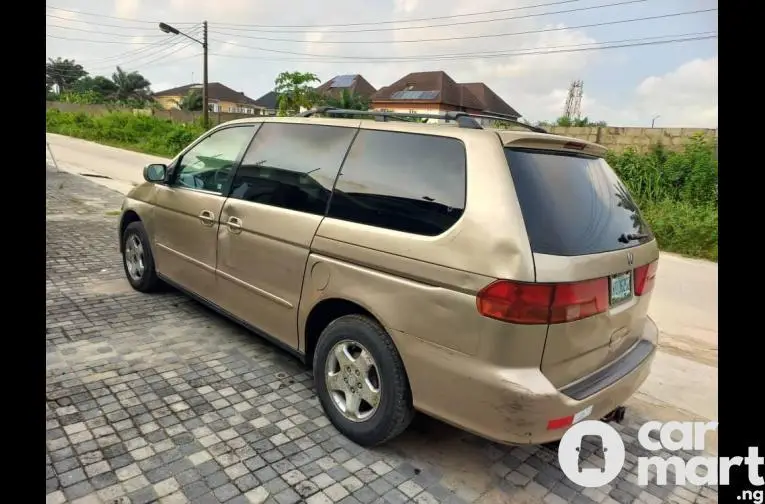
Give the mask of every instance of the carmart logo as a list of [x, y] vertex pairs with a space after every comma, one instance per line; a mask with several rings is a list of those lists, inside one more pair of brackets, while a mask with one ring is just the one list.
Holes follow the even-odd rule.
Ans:
[[[561, 469], [570, 480], [579, 486], [595, 488], [608, 484], [619, 475], [623, 468], [625, 459], [625, 445], [619, 433], [610, 425], [601, 421], [587, 420], [573, 425], [564, 435], [559, 444], [558, 456]], [[750, 483], [754, 486], [763, 486], [765, 481], [759, 473], [759, 466], [765, 462], [765, 458], [760, 457], [758, 447], [750, 447], [746, 457], [717, 457], [695, 456], [686, 461], [679, 456], [663, 457], [638, 457], [638, 484], [644, 486], [648, 484], [649, 469], [655, 469], [657, 485], [666, 485], [669, 466], [675, 470], [675, 485], [683, 485], [687, 482], [696, 485], [728, 485], [731, 467], [746, 465]], [[705, 433], [717, 430], [718, 422], [666, 422], [649, 421], [640, 427], [637, 440], [644, 449], [651, 451], [704, 451]], [[596, 436], [602, 439], [604, 466], [599, 468], [584, 468], [581, 464], [581, 444], [585, 436]], [[648, 435], [658, 431], [659, 439], [653, 439]], [[698, 474], [698, 468], [705, 468], [704, 474]]]

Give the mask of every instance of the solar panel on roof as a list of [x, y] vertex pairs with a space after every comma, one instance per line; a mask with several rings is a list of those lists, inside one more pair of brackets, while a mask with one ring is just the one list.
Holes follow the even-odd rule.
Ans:
[[439, 91], [398, 91], [391, 94], [391, 98], [396, 99], [433, 99], [439, 95]]
[[332, 83], [330, 87], [335, 88], [347, 88], [352, 85], [356, 75], [340, 75], [335, 78]]

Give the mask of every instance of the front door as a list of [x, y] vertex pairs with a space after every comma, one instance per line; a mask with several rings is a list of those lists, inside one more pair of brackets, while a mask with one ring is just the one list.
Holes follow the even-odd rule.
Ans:
[[265, 123], [258, 132], [243, 158], [232, 183], [230, 195], [221, 211], [217, 263], [221, 306], [234, 315], [292, 348], [298, 349], [297, 315], [304, 273], [313, 237], [325, 213], [330, 193], [341, 164], [357, 131], [355, 127], [276, 123]]
[[249, 142], [255, 129], [255, 125], [244, 125], [216, 130], [194, 145], [177, 160], [169, 184], [157, 186], [154, 235], [154, 253], [157, 270], [162, 276], [186, 289], [207, 299], [215, 298], [215, 284], [216, 244], [221, 209], [225, 199], [223, 195], [229, 185], [234, 166]]

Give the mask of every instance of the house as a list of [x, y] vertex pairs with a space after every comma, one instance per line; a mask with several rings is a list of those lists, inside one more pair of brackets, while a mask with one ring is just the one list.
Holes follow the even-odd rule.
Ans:
[[477, 98], [481, 103], [483, 112], [489, 114], [508, 118], [508, 119], [517, 121], [521, 116], [515, 109], [508, 104], [484, 83], [479, 82], [477, 83], [464, 83], [459, 85], [465, 88]]
[[[234, 90], [218, 82], [208, 83], [208, 107], [211, 112], [224, 112], [246, 114], [261, 115], [264, 108], [257, 105], [255, 100], [248, 97], [242, 92]], [[201, 94], [202, 90], [202, 84], [190, 84], [158, 92], [153, 94], [154, 99], [166, 110], [179, 108], [178, 104], [184, 96], [193, 90], [198, 90]]]
[[274, 91], [270, 91], [259, 98], [255, 101], [256, 106], [260, 107], [263, 111], [263, 115], [273, 116], [277, 114], [278, 108], [278, 99], [279, 95]]
[[353, 94], [356, 94], [369, 100], [377, 91], [364, 77], [358, 74], [351, 74], [349, 75], [339, 75], [332, 78], [315, 89], [317, 93], [327, 96], [332, 96], [336, 97], [346, 90]]
[[443, 71], [431, 71], [411, 73], [387, 87], [382, 88], [372, 96], [371, 108], [375, 110], [409, 113], [426, 113], [437, 114], [449, 111], [460, 111], [498, 115], [516, 121], [521, 115], [483, 83], [459, 84]]

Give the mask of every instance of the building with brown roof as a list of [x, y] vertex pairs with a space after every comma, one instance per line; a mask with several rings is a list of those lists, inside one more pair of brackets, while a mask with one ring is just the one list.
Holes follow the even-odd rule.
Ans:
[[332, 96], [337, 96], [345, 90], [368, 99], [372, 97], [377, 91], [364, 77], [358, 74], [350, 74], [348, 75], [338, 75], [317, 87], [315, 91], [320, 94]]
[[516, 121], [521, 115], [483, 83], [459, 84], [443, 71], [432, 71], [411, 73], [391, 85], [382, 88], [372, 96], [371, 108], [375, 110], [409, 113], [428, 113], [435, 114], [450, 111], [461, 111], [499, 115]]
[[518, 120], [521, 116], [515, 109], [508, 104], [483, 82], [475, 83], [464, 83], [460, 85], [467, 90], [481, 102], [482, 106], [482, 111], [488, 114], [501, 116], [513, 120]]
[[[234, 90], [218, 82], [213, 82], [208, 84], [208, 104], [210, 112], [227, 112], [260, 115], [264, 107], [257, 105], [256, 101], [246, 95], [242, 92]], [[179, 108], [178, 104], [187, 94], [193, 90], [198, 90], [201, 94], [202, 90], [202, 84], [190, 84], [154, 93], [153, 97], [166, 110]]]

